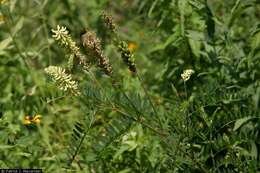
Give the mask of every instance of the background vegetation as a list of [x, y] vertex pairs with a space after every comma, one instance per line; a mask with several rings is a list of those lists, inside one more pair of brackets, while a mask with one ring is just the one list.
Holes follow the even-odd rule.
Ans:
[[[76, 0], [51, 1], [47, 0], [0, 0], [0, 6], [0, 168], [41, 168], [46, 172], [118, 172], [122, 173], [143, 172], [255, 172], [260, 171], [259, 155], [260, 143], [259, 99], [260, 95], [260, 5], [258, 0], [115, 0]], [[94, 31], [101, 40], [104, 55], [108, 57], [113, 69], [113, 77], [107, 75], [95, 65], [94, 59], [89, 72], [84, 72], [78, 67], [68, 67], [68, 60], [71, 53], [58, 44], [52, 36], [51, 29], [56, 29], [57, 25], [64, 26], [68, 29], [72, 39], [79, 45], [82, 53], [88, 57], [93, 58], [83, 46], [80, 38], [85, 29]], [[75, 96], [59, 90], [43, 70], [51, 64], [65, 68], [79, 84], [81, 95]], [[134, 55], [137, 73], [130, 72], [120, 57], [120, 48], [114, 38], [126, 41], [129, 49]], [[115, 35], [106, 29], [100, 15], [104, 10], [111, 14], [117, 29]], [[183, 81], [181, 74], [187, 69], [195, 70], [188, 81]], [[41, 119], [30, 119], [27, 115], [34, 117], [41, 114]]]

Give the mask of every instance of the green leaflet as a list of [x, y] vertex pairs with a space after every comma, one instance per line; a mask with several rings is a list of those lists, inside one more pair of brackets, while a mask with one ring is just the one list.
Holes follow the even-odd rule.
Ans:
[[110, 122], [99, 134], [96, 138], [97, 139], [95, 143], [92, 145], [94, 150], [99, 153], [103, 151], [108, 145], [112, 143], [120, 136], [127, 132], [131, 125], [133, 121], [128, 117], [121, 115], [116, 116], [118, 117], [113, 118]]
[[255, 119], [257, 117], [246, 117], [236, 120], [233, 130], [235, 131], [239, 129], [241, 127], [246, 123], [251, 120]]

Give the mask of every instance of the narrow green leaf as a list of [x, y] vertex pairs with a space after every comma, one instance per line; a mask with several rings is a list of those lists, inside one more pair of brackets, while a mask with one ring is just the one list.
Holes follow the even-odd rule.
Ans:
[[206, 20], [207, 31], [208, 37], [211, 41], [212, 40], [214, 39], [215, 29], [215, 22], [213, 18], [214, 17], [212, 12], [210, 8], [207, 3], [206, 1], [206, 9], [205, 7], [206, 11], [206, 15], [207, 13]]
[[79, 132], [75, 129], [73, 129], [73, 134], [75, 134], [79, 139], [81, 136], [80, 132]]
[[148, 17], [152, 18], [150, 17], [152, 17], [152, 13], [155, 8], [155, 7], [158, 2], [158, 0], [155, 0], [152, 4], [150, 10], [149, 8]]
[[13, 28], [12, 33], [14, 35], [22, 29], [24, 22], [24, 17], [21, 17]]
[[3, 149], [3, 150], [8, 149], [15, 147], [16, 146], [6, 145], [0, 145], [0, 150]]
[[79, 123], [76, 123], [75, 125], [75, 129], [81, 133], [85, 132], [84, 131], [83, 125]]
[[257, 159], [258, 153], [257, 147], [254, 141], [251, 141], [251, 156], [255, 159]]
[[198, 1], [194, 0], [189, 0], [188, 3], [199, 10], [203, 10], [201, 9], [205, 8], [205, 5], [202, 3]]
[[30, 153], [23, 152], [19, 152], [14, 154], [18, 156], [23, 156], [28, 158], [32, 156], [32, 154]]

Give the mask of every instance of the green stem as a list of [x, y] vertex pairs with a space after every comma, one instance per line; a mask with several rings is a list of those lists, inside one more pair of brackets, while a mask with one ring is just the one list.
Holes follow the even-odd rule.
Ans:
[[[189, 135], [189, 127], [188, 129], [189, 123], [189, 115], [186, 109], [185, 111], [185, 116], [186, 114], [185, 120], [186, 118], [185, 122], [186, 120], [186, 130], [188, 137]], [[186, 86], [186, 82], [184, 80], [184, 87], [185, 93], [186, 101], [188, 101], [188, 98]]]
[[139, 80], [141, 84], [141, 86], [144, 91], [144, 92], [150, 103], [150, 104], [152, 107], [154, 113], [157, 117], [161, 128], [163, 127], [163, 124], [155, 107], [149, 94], [147, 91], [147, 90], [144, 85], [143, 81], [141, 77], [138, 73], [136, 73], [137, 77]]
[[92, 125], [94, 121], [94, 117], [93, 119], [94, 116], [92, 116], [92, 118], [89, 124], [89, 126], [83, 134], [83, 135], [80, 141], [78, 146], [76, 147], [76, 151], [74, 153], [72, 157], [69, 161], [67, 165], [70, 166], [71, 166], [72, 162], [76, 159], [75, 158], [78, 154], [85, 138], [87, 136], [88, 132]]

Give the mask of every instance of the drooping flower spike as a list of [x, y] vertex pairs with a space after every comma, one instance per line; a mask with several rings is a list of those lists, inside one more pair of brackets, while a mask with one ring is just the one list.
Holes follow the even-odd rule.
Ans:
[[80, 94], [80, 93], [77, 82], [73, 80], [72, 81], [72, 76], [70, 74], [66, 74], [64, 69], [60, 67], [54, 66], [50, 66], [46, 68], [45, 67], [45, 71], [48, 75], [52, 76], [51, 77], [55, 82], [59, 89], [64, 91], [67, 92], [71, 93], [71, 94], [76, 96]]

